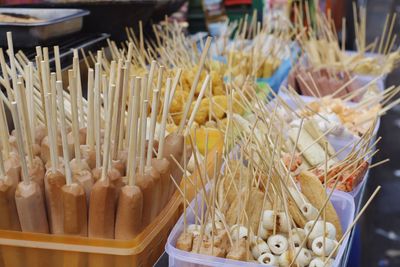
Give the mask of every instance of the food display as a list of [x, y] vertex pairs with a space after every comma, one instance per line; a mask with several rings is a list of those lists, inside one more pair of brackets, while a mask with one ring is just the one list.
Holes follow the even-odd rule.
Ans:
[[[104, 88], [101, 79], [102, 53], [99, 52], [95, 69], [88, 69], [88, 100], [83, 102], [82, 95], [81, 73], [75, 63], [68, 73], [68, 83], [64, 85], [55, 72], [49, 72], [47, 57], [40, 61], [40, 69], [34, 68], [31, 63], [22, 67], [30, 75], [17, 77], [13, 64], [6, 74], [18, 85], [15, 89], [8, 83], [8, 98], [1, 101], [2, 144], [1, 179], [5, 194], [1, 197], [11, 206], [2, 208], [8, 215], [1, 218], [2, 229], [11, 229], [29, 232], [84, 236], [91, 238], [121, 239], [129, 240], [140, 234], [158, 215], [169, 201], [175, 191], [172, 178], [178, 185], [182, 178], [182, 170], [177, 167], [191, 157], [191, 151], [183, 152], [185, 135], [191, 128], [202, 97], [208, 86], [209, 76], [205, 77], [200, 94], [193, 109], [186, 105], [188, 122], [169, 134], [165, 130], [170, 113], [170, 93], [173, 89], [172, 79], [168, 77], [164, 97], [160, 98], [163, 73], [163, 68], [156, 63], [153, 72], [156, 83], [153, 87], [153, 76], [129, 76], [129, 65], [111, 63], [113, 76]], [[4, 115], [5, 106], [11, 107], [15, 129], [11, 136], [7, 131], [8, 127]], [[44, 102], [38, 102], [41, 109], [31, 102], [35, 92], [44, 92]], [[8, 163], [13, 157], [20, 161], [19, 167]], [[32, 77], [37, 77], [40, 83], [32, 83]], [[33, 112], [28, 112], [28, 103], [34, 108]], [[158, 119], [160, 105], [163, 115]], [[129, 89], [130, 99], [124, 100]], [[7, 36], [12, 45], [11, 33]], [[129, 107], [124, 103], [132, 103]], [[66, 113], [70, 114], [68, 121]]]
[[[369, 46], [365, 40], [365, 9], [355, 10], [357, 51], [350, 53], [341, 45], [331, 17], [317, 12], [313, 16], [295, 8], [293, 18], [269, 14], [262, 23], [257, 20], [257, 12], [238, 21], [229, 22], [218, 38], [191, 39], [182, 24], [166, 20], [151, 27], [151, 34], [140, 21], [137, 31], [126, 27], [126, 40], [120, 43], [104, 36], [104, 43], [94, 48], [38, 46], [30, 51], [15, 51], [11, 31], [6, 34], [7, 47], [0, 50], [0, 266], [11, 267], [38, 266], [68, 266], [75, 267], [152, 266], [165, 248], [171, 266], [216, 266], [337, 267], [343, 265], [355, 225], [380, 190], [378, 185], [363, 207], [359, 202], [370, 170], [389, 160], [372, 161], [378, 151], [380, 117], [399, 103], [400, 86], [383, 87], [383, 80], [400, 60], [399, 51], [393, 49], [395, 39], [392, 35], [395, 18], [387, 17], [382, 36]], [[37, 18], [2, 13], [0, 21], [34, 23]]]
[[[356, 90], [345, 94], [339, 97], [339, 90], [345, 88], [343, 87], [331, 94], [322, 96], [315, 93], [312, 97], [305, 99], [292, 90], [283, 89], [285, 98], [286, 97], [295, 103], [294, 108], [298, 109], [299, 113], [306, 118], [314, 118], [319, 129], [324, 132], [331, 128], [333, 128], [330, 134], [340, 138], [353, 137], [351, 136], [359, 137], [365, 134], [378, 118], [386, 113], [390, 109], [398, 104], [399, 100], [395, 99], [400, 89], [399, 87], [390, 87], [381, 91], [375, 90], [371, 88], [367, 85], [360, 87]], [[287, 121], [292, 121], [294, 117], [283, 109], [279, 109]], [[355, 103], [350, 100], [358, 97], [359, 101]], [[317, 93], [323, 86], [314, 89]]]
[[[316, 69], [327, 68], [345, 72], [354, 72], [355, 74], [375, 76], [384, 75], [392, 71], [396, 66], [400, 59], [400, 53], [398, 49], [393, 51], [396, 34], [393, 34], [393, 26], [396, 20], [396, 16], [387, 16], [381, 35], [377, 37], [371, 44], [366, 44], [366, 12], [365, 7], [358, 8], [354, 7], [355, 34], [356, 51], [346, 51], [345, 42], [339, 43], [339, 36], [337, 36], [333, 21], [324, 14], [320, 12], [316, 13], [319, 31], [315, 30], [303, 35], [299, 39], [299, 43], [302, 47], [309, 65]], [[346, 41], [346, 19], [344, 19], [342, 34], [341, 39]]]
[[[322, 97], [334, 94], [339, 97], [344, 96], [357, 90], [361, 85], [354, 76], [347, 72], [339, 72], [333, 69], [323, 68], [309, 68], [301, 66], [298, 66], [292, 70], [288, 77], [288, 86], [292, 88], [301, 95]], [[358, 100], [359, 98], [354, 98], [354, 100]]]
[[[371, 166], [370, 159], [378, 152], [375, 147], [381, 138], [376, 139], [377, 114], [375, 113], [375, 119], [368, 124], [362, 133], [354, 134], [339, 120], [333, 120], [332, 117], [311, 108], [314, 102], [301, 104], [306, 107], [301, 110], [290, 109], [279, 96], [265, 107], [259, 106], [252, 108], [253, 114], [242, 117], [236, 114], [232, 116], [234, 123], [241, 134], [234, 134], [238, 137], [253, 134], [262, 140], [262, 135], [272, 134], [271, 141], [282, 137], [285, 141], [281, 148], [282, 152], [282, 160], [286, 168], [296, 180], [301, 172], [307, 170], [317, 176], [326, 187], [332, 188], [334, 184], [336, 189], [346, 192], [356, 193], [359, 186], [364, 180], [367, 171], [376, 165]], [[264, 156], [258, 152], [253, 155], [253, 160], [260, 165]], [[263, 141], [254, 140], [250, 142], [255, 147], [260, 145]], [[330, 104], [335, 105], [335, 101], [327, 101], [326, 105]], [[273, 114], [271, 118], [263, 114]], [[325, 168], [328, 172], [325, 177]]]
[[[257, 129], [246, 128], [245, 122], [240, 123], [244, 131], [243, 138], [237, 139], [238, 150], [223, 162], [223, 171], [214, 170], [213, 176], [207, 187], [201, 185], [197, 189], [198, 195], [192, 204], [186, 207], [179, 227], [167, 249], [172, 256], [185, 262], [191, 261], [180, 257], [199, 254], [207, 256], [215, 262], [239, 264], [237, 261], [273, 266], [335, 266], [340, 259], [336, 260], [340, 248], [359, 216], [351, 224], [343, 225], [331, 197], [335, 190], [327, 191], [329, 178], [329, 188], [336, 189], [341, 179], [331, 181], [332, 175], [324, 175], [331, 163], [326, 149], [323, 150], [322, 166], [318, 173], [301, 169], [301, 160], [296, 159], [299, 155], [293, 149], [281, 156], [288, 146], [282, 137], [284, 130], [280, 129], [279, 133], [263, 128], [268, 120], [271, 126], [282, 122], [277, 114], [263, 112], [264, 117], [258, 117], [260, 124]], [[174, 253], [175, 249], [188, 253], [179, 256]], [[192, 256], [197, 263], [202, 257]], [[256, 146], [257, 143], [263, 143], [265, 146]], [[321, 183], [321, 173], [323, 177], [325, 183]], [[301, 125], [297, 135], [301, 135]], [[225, 258], [226, 262], [216, 259]], [[261, 107], [256, 113], [263, 111]], [[234, 134], [232, 131], [225, 134]], [[306, 143], [306, 147], [311, 145]]]

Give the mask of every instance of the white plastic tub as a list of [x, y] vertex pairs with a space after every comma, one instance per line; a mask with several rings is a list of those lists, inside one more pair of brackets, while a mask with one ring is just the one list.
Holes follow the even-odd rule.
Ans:
[[[355, 143], [359, 142], [359, 137], [352, 135], [350, 136], [340, 137], [332, 135], [328, 135], [327, 138], [330, 143], [335, 150], [335, 151], [339, 151], [343, 149], [343, 151], [338, 154], [338, 159], [341, 160], [345, 159], [351, 152]], [[369, 170], [365, 175], [358, 185], [350, 192], [347, 192], [354, 198], [358, 196], [364, 183], [366, 183]], [[289, 97], [283, 93], [281, 95], [283, 99], [291, 108], [295, 109], [299, 108], [297, 104]], [[376, 137], [380, 126], [381, 119], [379, 117], [374, 130], [373, 135], [371, 139], [370, 144], [372, 144], [376, 141]], [[305, 96], [300, 96], [303, 102], [309, 103], [317, 99], [315, 97]], [[371, 164], [372, 158], [367, 161]], [[350, 107], [353, 103], [349, 102]]]
[[[210, 256], [187, 252], [175, 248], [176, 241], [183, 230], [183, 215], [182, 215], [172, 230], [168, 238], [165, 249], [169, 256], [169, 266], [174, 267], [193, 267], [212, 266], [216, 267], [225, 266], [250, 267], [257, 266], [264, 267], [267, 265], [231, 260]], [[346, 193], [335, 191], [332, 195], [331, 200], [340, 218], [342, 228], [344, 233], [354, 219], [355, 207], [353, 197]], [[341, 262], [345, 249], [348, 246], [349, 234], [340, 247], [336, 258], [332, 267], [337, 267], [341, 266]], [[194, 215], [191, 209], [187, 209], [187, 223], [194, 223]], [[191, 205], [194, 210], [194, 201], [192, 201]]]
[[[353, 135], [354, 136], [339, 137], [331, 135], [328, 135], [328, 139], [329, 141], [335, 149], [335, 150], [339, 150], [347, 145], [352, 142], [356, 142], [360, 139], [358, 137]], [[294, 110], [296, 110], [300, 108], [298, 104], [284, 92], [280, 91], [278, 95], [279, 95], [284, 102], [287, 103], [288, 106]], [[310, 96], [300, 96], [300, 99], [306, 104], [317, 100], [317, 98]], [[379, 117], [375, 128], [373, 134], [373, 138], [371, 138], [371, 144], [375, 142], [375, 138], [379, 129], [380, 125], [380, 119]], [[349, 151], [349, 153], [351, 149], [352, 148], [344, 150], [341, 157], [345, 157], [348, 153], [346, 155], [345, 151]], [[351, 102], [347, 102], [347, 105], [351, 106], [356, 104]]]

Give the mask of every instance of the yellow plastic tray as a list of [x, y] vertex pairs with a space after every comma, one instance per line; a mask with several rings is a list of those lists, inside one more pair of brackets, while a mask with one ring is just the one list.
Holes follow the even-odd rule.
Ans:
[[[182, 212], [183, 208], [183, 203], [179, 191], [175, 193], [163, 210], [150, 225], [147, 226], [135, 239], [127, 241], [108, 239], [96, 239], [84, 237], [43, 234], [0, 230], [0, 267], [114, 267], [152, 266], [163, 252], [169, 234]], [[207, 169], [210, 176], [214, 168], [214, 159], [217, 151], [223, 151], [221, 142], [213, 149], [209, 152]], [[188, 184], [188, 198], [192, 199], [195, 193], [194, 188]], [[195, 173], [191, 179], [194, 180]]]
[[152, 266], [162, 253], [169, 233], [182, 212], [181, 198], [177, 191], [164, 209], [152, 223], [143, 230], [141, 234], [134, 239], [129, 241], [114, 240], [108, 239], [95, 239], [82, 237], [53, 235], [0, 230], [0, 267], [10, 267], [84, 267], [88, 266], [93, 267], [109, 267], [116, 266], [120, 267], [129, 266]]

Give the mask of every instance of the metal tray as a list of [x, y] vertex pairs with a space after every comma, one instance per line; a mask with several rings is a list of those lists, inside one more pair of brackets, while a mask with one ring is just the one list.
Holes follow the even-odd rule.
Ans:
[[12, 13], [32, 16], [44, 20], [39, 22], [25, 23], [18, 22], [12, 23], [0, 23], [0, 46], [6, 46], [6, 32], [10, 30], [13, 34], [13, 38], [14, 46], [19, 47], [30, 47], [42, 44], [47, 41], [54, 38], [63, 36], [77, 32], [81, 30], [83, 25], [83, 17], [91, 13], [87, 10], [77, 9], [35, 8], [0, 8], [0, 13]]

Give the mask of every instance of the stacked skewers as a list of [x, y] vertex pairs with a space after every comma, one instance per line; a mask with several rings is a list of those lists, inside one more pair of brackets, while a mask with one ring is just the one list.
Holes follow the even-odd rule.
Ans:
[[[10, 67], [3, 62], [6, 71], [2, 80], [7, 86], [7, 96], [3, 95], [0, 107], [2, 156], [0, 169], [1, 183], [4, 192], [1, 203], [5, 214], [0, 218], [2, 229], [30, 232], [87, 236], [93, 238], [132, 239], [154, 220], [168, 202], [175, 190], [173, 181], [179, 184], [183, 173], [176, 164], [183, 164], [184, 157], [190, 157], [191, 151], [184, 152], [184, 136], [190, 132], [198, 106], [190, 110], [190, 104], [186, 105], [182, 123], [175, 132], [165, 133], [174, 89], [171, 78], [167, 78], [164, 96], [160, 95], [165, 68], [154, 62], [149, 74], [138, 76], [129, 71], [131, 59], [110, 62], [110, 75], [104, 75], [102, 51], [98, 52], [94, 70], [88, 69], [88, 100], [84, 102], [78, 59], [75, 52], [73, 69], [68, 70], [68, 83], [61, 82], [60, 65], [56, 68], [57, 72], [50, 72], [46, 48], [37, 50], [45, 55], [37, 67], [29, 62], [17, 69], [12, 47], [12, 36], [8, 33]], [[4, 103], [11, 109], [15, 130], [9, 136]], [[201, 95], [207, 89], [209, 77], [205, 78], [202, 86]], [[12, 84], [6, 82], [7, 75], [11, 76]]]

